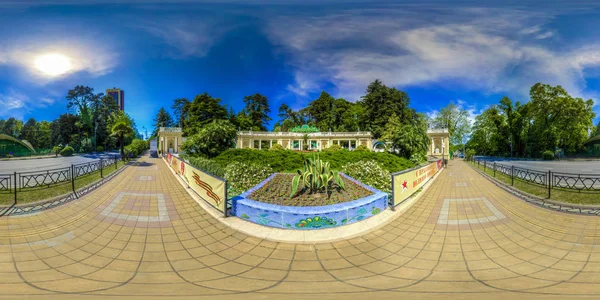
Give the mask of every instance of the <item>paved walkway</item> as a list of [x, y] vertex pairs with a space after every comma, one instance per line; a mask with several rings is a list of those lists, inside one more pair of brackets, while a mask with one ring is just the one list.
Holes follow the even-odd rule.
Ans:
[[0, 296], [80, 298], [86, 296], [104, 299], [108, 296], [135, 296], [139, 298], [189, 296], [194, 298], [261, 299], [311, 297], [321, 299], [398, 299], [402, 297], [480, 299], [498, 298], [511, 299], [565, 299], [564, 295], [597, 298], [600, 291], [600, 246], [599, 218], [564, 214], [537, 208], [511, 196], [484, 179], [462, 162], [454, 161], [414, 206], [387, 226], [359, 237], [344, 241], [311, 245], [276, 243], [251, 237], [227, 228], [204, 211], [187, 194], [163, 163], [146, 157], [139, 166], [128, 167], [121, 175], [91, 194], [64, 206], [34, 215], [0, 218]]

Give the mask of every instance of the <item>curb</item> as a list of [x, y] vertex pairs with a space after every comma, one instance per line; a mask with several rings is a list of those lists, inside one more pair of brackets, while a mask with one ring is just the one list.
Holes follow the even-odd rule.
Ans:
[[519, 190], [502, 182], [498, 179], [494, 178], [467, 162], [470, 167], [484, 177], [500, 188], [506, 191], [516, 197], [536, 206], [546, 209], [566, 213], [588, 216], [600, 216], [600, 206], [592, 206], [572, 204], [542, 198]]
[[195, 201], [209, 214], [224, 225], [234, 230], [245, 234], [249, 236], [274, 242], [285, 243], [307, 244], [326, 243], [336, 242], [358, 237], [370, 232], [376, 231], [395, 220], [416, 203], [438, 177], [445, 169], [443, 169], [435, 175], [422, 187], [421, 191], [409, 198], [402, 204], [396, 207], [394, 211], [387, 209], [372, 217], [360, 222], [333, 228], [322, 229], [309, 231], [305, 230], [293, 230], [262, 226], [242, 219], [235, 216], [224, 217], [222, 212], [218, 211], [210, 205], [188, 187], [183, 180], [172, 169], [164, 159], [160, 158], [177, 180], [190, 196]]

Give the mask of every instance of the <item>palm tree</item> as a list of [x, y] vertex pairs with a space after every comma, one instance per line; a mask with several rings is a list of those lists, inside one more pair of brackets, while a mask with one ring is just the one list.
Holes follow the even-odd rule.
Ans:
[[111, 129], [112, 134], [111, 135], [116, 137], [118, 139], [120, 146], [120, 150], [121, 156], [123, 160], [125, 159], [124, 148], [124, 141], [125, 137], [126, 137], [133, 133], [133, 130], [126, 120], [120, 120], [115, 123]]

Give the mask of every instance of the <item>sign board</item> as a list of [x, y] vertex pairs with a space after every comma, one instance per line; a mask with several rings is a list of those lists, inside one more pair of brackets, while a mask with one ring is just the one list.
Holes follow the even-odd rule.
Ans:
[[396, 206], [411, 196], [417, 191], [442, 168], [442, 160], [438, 160], [438, 161], [430, 163], [422, 167], [398, 173], [392, 175], [393, 185], [393, 205]]
[[204, 200], [217, 209], [222, 212], [226, 212], [227, 184], [225, 180], [208, 173], [200, 170], [192, 166], [169, 153], [167, 156], [167, 161], [178, 176], [181, 176], [188, 186]]

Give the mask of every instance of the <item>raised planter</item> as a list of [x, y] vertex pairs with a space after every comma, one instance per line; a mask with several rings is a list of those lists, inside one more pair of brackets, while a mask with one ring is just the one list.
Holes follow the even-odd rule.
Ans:
[[232, 202], [232, 214], [238, 217], [251, 222], [266, 226], [279, 228], [305, 230], [328, 228], [337, 227], [357, 222], [368, 218], [379, 213], [388, 207], [388, 194], [371, 187], [366, 185], [342, 173], [340, 175], [374, 193], [369, 196], [348, 202], [323, 206], [314, 206], [310, 207], [302, 206], [285, 206], [260, 202], [248, 198], [253, 192], [262, 187], [274, 177], [278, 174], [275, 173], [258, 185], [234, 198]]

